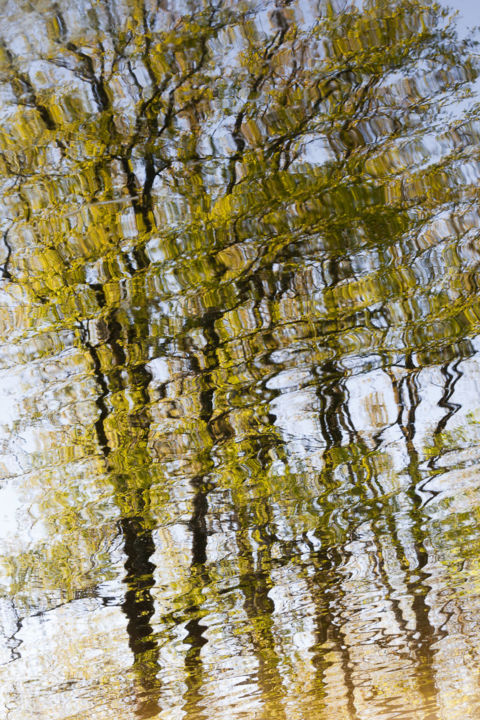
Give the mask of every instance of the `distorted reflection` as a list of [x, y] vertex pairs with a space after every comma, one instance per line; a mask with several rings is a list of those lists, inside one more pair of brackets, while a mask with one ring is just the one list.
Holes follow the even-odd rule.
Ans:
[[480, 355], [479, 52], [475, 33], [446, 6], [420, 0], [244, 0], [85, 0], [81, 2], [4, 0], [0, 38], [0, 305], [0, 708], [9, 720], [183, 719], [332, 720], [463, 720], [480, 716]]

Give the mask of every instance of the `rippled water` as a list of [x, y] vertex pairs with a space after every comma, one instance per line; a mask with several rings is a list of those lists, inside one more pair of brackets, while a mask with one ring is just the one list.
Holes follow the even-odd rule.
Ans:
[[474, 3], [457, 3], [456, 9], [418, 0], [219, 2], [196, 0], [1, 0], [0, 42], [0, 708], [7, 720], [86, 720], [156, 718], [172, 720], [461, 720], [480, 718], [480, 60]]

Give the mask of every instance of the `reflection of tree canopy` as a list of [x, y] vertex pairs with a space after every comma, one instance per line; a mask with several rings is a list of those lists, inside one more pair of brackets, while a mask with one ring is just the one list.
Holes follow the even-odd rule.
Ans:
[[[436, 251], [430, 238], [432, 218], [444, 210], [447, 225], [452, 201], [466, 198], [462, 173], [469, 154], [464, 149], [476, 134], [470, 123], [445, 132], [446, 109], [476, 76], [466, 44], [459, 43], [438, 7], [405, 2], [368, 4], [364, 9], [298, 6], [232, 8], [225, 5], [185, 8], [185, 14], [133, 4], [123, 8], [100, 4], [80, 13], [54, 5], [49, 12], [28, 13], [37, 32], [26, 39], [16, 27], [3, 43], [4, 95], [8, 109], [1, 134], [7, 215], [16, 221], [15, 252], [3, 271], [21, 279], [25, 271], [40, 300], [52, 303], [52, 292], [67, 309], [66, 316], [94, 316], [99, 294], [92, 285], [145, 266], [144, 245], [154, 242], [154, 258], [163, 261], [160, 294], [176, 306], [180, 293], [195, 294], [199, 286], [216, 294], [216, 304], [232, 310], [276, 261], [276, 275], [284, 293], [291, 282], [289, 268], [300, 256], [304, 273], [310, 273], [326, 325], [341, 318], [345, 330], [374, 321], [367, 332], [379, 336], [374, 345], [386, 340], [375, 326], [414, 313], [423, 296], [410, 297], [418, 284], [426, 285]], [[432, 159], [427, 140], [441, 130], [445, 153]], [[413, 331], [413, 343], [425, 344], [424, 323]], [[452, 307], [448, 316], [435, 319], [454, 333]], [[449, 287], [460, 307], [464, 297]], [[353, 338], [343, 338], [346, 351]]]
[[[306, 546], [314, 572], [300, 571], [314, 599], [318, 647], [332, 644], [347, 678], [349, 665], [340, 620], [348, 605], [348, 589], [330, 587], [330, 576], [341, 563], [341, 546], [363, 520], [370, 522], [377, 554], [389, 542], [401, 566], [410, 553], [422, 573], [428, 561], [426, 535], [416, 490], [423, 478], [415, 442], [416, 374], [422, 364], [440, 363], [445, 378], [444, 415], [433, 438], [437, 446], [455, 408], [450, 401], [459, 372], [449, 364], [473, 352], [467, 338], [477, 327], [477, 129], [475, 114], [460, 114], [478, 72], [471, 43], [459, 40], [446, 13], [433, 3], [368, 1], [362, 8], [324, 3], [134, 3], [116, 3], [13, 5], [1, 41], [2, 120], [0, 150], [4, 213], [3, 326], [10, 328], [20, 363], [72, 351], [84, 394], [96, 398], [84, 421], [73, 417], [74, 437], [51, 433], [65, 452], [64, 466], [80, 457], [109, 479], [126, 559], [124, 611], [140, 690], [139, 713], [157, 713], [159, 655], [153, 626], [155, 528], [174, 514], [175, 484], [188, 479], [192, 562], [167, 619], [185, 624], [187, 635], [185, 708], [194, 715], [202, 705], [202, 654], [206, 597], [226, 613], [222, 598], [209, 596], [216, 572], [208, 565], [208, 518], [211, 507], [231, 517], [238, 556], [225, 563], [236, 565], [252, 646], [259, 660], [258, 685], [274, 707], [284, 692], [271, 602], [272, 577]], [[387, 368], [399, 410], [397, 420], [406, 450], [410, 482], [401, 509], [410, 530], [408, 542], [396, 527], [397, 500], [375, 506], [379, 437], [370, 449], [349, 419], [346, 374], [376, 367]], [[275, 410], [285, 376], [297, 369], [315, 427], [311, 464], [297, 457]], [[394, 610], [416, 663], [424, 668], [433, 638], [421, 580], [409, 584], [416, 630], [407, 627], [398, 602]], [[54, 517], [55, 531], [77, 528], [79, 560], [98, 540], [69, 509]], [[46, 458], [41, 480], [55, 488], [56, 457]], [[51, 557], [41, 571], [58, 587], [58, 557]], [[11, 560], [18, 573], [43, 561], [31, 555]], [[314, 657], [319, 685], [328, 663], [319, 648]], [[96, 588], [102, 570], [85, 570], [86, 586]], [[350, 526], [338, 510], [341, 494], [355, 519]], [[82, 488], [74, 485], [67, 493], [76, 507], [83, 501]], [[308, 532], [336, 549], [319, 553]], [[389, 585], [388, 573], [380, 560], [377, 581]], [[326, 600], [328, 592], [337, 592], [337, 615]], [[25, 399], [24, 414], [43, 401]], [[70, 398], [66, 405], [71, 413], [81, 400]], [[398, 378], [391, 364], [400, 364], [405, 374]]]

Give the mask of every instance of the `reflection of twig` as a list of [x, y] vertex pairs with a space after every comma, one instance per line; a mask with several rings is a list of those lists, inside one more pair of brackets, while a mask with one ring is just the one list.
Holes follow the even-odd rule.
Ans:
[[8, 234], [11, 228], [11, 226], [3, 233], [3, 241], [5, 246], [7, 250], [7, 255], [4, 263], [2, 267], [2, 277], [5, 279], [12, 279], [11, 273], [9, 272], [8, 267], [10, 260], [12, 252], [12, 248], [8, 241]]

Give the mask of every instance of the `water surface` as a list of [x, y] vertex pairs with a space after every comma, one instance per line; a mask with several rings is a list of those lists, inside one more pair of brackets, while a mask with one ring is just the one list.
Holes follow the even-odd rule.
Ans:
[[451, 7], [418, 0], [223, 2], [164, 0], [2, 1], [0, 47], [0, 707], [7, 720], [86, 720], [156, 718], [172, 720], [463, 720], [480, 718], [480, 204], [480, 59], [473, 5]]

